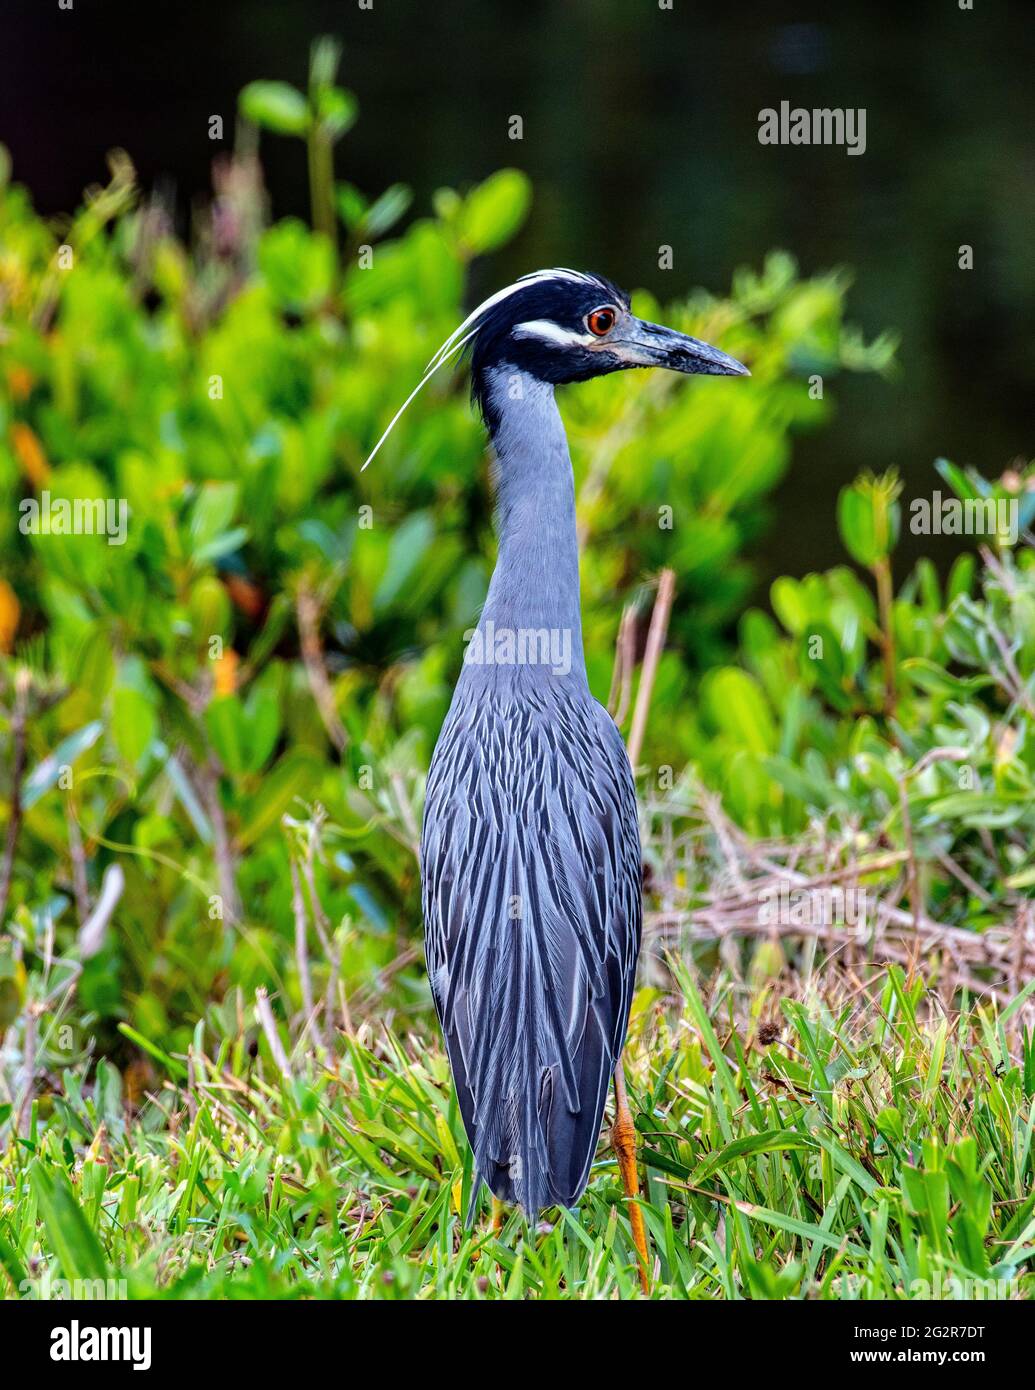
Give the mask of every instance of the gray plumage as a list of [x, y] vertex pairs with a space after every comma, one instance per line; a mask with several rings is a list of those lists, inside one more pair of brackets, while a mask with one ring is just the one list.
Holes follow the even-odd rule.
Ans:
[[588, 1181], [608, 1089], [624, 1040], [640, 942], [642, 869], [634, 783], [624, 745], [613, 720], [589, 692], [583, 653], [573, 475], [553, 385], [633, 367], [664, 366], [687, 374], [742, 375], [747, 369], [708, 344], [635, 318], [622, 291], [598, 277], [562, 270], [535, 273], [491, 297], [462, 324], [434, 357], [420, 385], [460, 350], [472, 350], [472, 389], [493, 437], [500, 551], [484, 607], [432, 759], [424, 809], [421, 860], [428, 971], [478, 1175], [498, 1197], [519, 1203], [530, 1215], [553, 1204], [574, 1205]]
[[572, 469], [551, 386], [519, 374], [520, 400], [505, 400], [512, 376], [501, 367], [489, 389], [492, 403], [503, 408], [496, 436], [500, 553], [479, 626], [483, 659], [487, 634], [554, 633], [553, 656], [570, 640], [570, 671], [539, 661], [526, 664], [465, 664], [431, 764], [425, 806], [422, 855], [428, 969], [478, 1173], [496, 1195], [531, 1211], [576, 1201], [587, 1181], [609, 1083], [624, 1040], [641, 931], [641, 860], [634, 785], [624, 745], [613, 720], [589, 692], [582, 650]]

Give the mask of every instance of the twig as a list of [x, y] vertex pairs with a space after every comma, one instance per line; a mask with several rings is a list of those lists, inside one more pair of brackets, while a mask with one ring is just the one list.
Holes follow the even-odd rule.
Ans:
[[1025, 961], [1032, 922], [1032, 903], [1023, 902], [1018, 905], [1016, 916], [1014, 948], [1014, 960], [1013, 989], [1015, 994], [1019, 992], [1023, 983]]
[[[353, 998], [353, 1006], [362, 1011], [373, 998], [380, 998], [389, 980], [395, 975], [422, 957], [424, 951], [416, 946], [408, 946], [399, 952], [388, 964], [377, 971], [373, 979], [357, 991]], [[352, 1032], [350, 1024], [348, 1031]]]
[[339, 975], [338, 984], [339, 1007], [341, 1011], [343, 1031], [350, 1037], [354, 1035], [354, 1027], [348, 1000], [343, 981]]
[[80, 928], [84, 925], [90, 914], [88, 885], [85, 858], [81, 833], [72, 797], [68, 796], [65, 804], [69, 847], [72, 872], [73, 889]]
[[910, 904], [916, 936], [908, 974], [908, 983], [911, 988], [914, 979], [919, 957], [919, 936], [917, 930], [922, 922], [923, 906], [919, 883], [919, 876], [905, 778], [899, 783], [900, 808], [906, 852], [907, 880]]
[[[692, 937], [708, 940], [721, 939], [729, 935], [794, 937], [823, 941], [840, 947], [855, 939], [853, 928], [824, 923], [814, 924], [784, 924], [744, 920], [723, 922], [715, 919], [705, 920], [696, 913], [692, 921], [684, 914], [647, 914], [645, 925], [656, 926], [660, 918], [676, 919], [673, 924], [687, 927]], [[1009, 1002], [1009, 997], [998, 986], [981, 980], [961, 968], [959, 962], [954, 959], [954, 984], [965, 987], [975, 994], [993, 999], [1002, 1006]], [[876, 957], [884, 956], [908, 966], [912, 958], [912, 942], [904, 943], [883, 936], [871, 948]], [[976, 962], [982, 968], [992, 963]]]
[[[919, 928], [923, 918], [923, 899], [920, 888], [919, 875], [912, 824], [908, 801], [907, 783], [912, 777], [917, 776], [936, 763], [944, 761], [964, 761], [969, 754], [965, 748], [953, 746], [941, 746], [927, 751], [902, 777], [899, 783], [900, 811], [906, 854], [908, 892], [914, 927]], [[919, 936], [916, 937], [907, 980], [911, 986], [914, 979], [919, 958]]]
[[654, 682], [668, 627], [675, 586], [675, 575], [672, 569], [663, 569], [659, 577], [658, 588], [647, 640], [631, 730], [627, 744], [630, 763], [635, 770], [639, 761], [645, 732]]
[[292, 905], [295, 929], [295, 956], [300, 979], [305, 1016], [310, 1025], [319, 1050], [325, 1053], [326, 1045], [316, 1017], [307, 942], [308, 924], [299, 871], [294, 854], [289, 851], [289, 860], [292, 888]]
[[34, 1094], [37, 1045], [37, 1005], [29, 1004], [25, 1011], [25, 1022], [23, 1042], [24, 1066], [24, 1089], [18, 1108], [14, 1129], [15, 1134], [24, 1134], [26, 1117], [31, 1111], [31, 1104]]
[[419, 856], [420, 834], [406, 790], [402, 775], [397, 771], [391, 771], [389, 779], [395, 794], [401, 816], [408, 838], [409, 846], [414, 854]]
[[628, 604], [623, 611], [617, 638], [611, 688], [608, 698], [607, 707], [619, 728], [623, 725], [627, 716], [631, 697], [634, 668], [635, 608]]
[[255, 1013], [266, 1037], [275, 1064], [288, 1081], [293, 1079], [288, 1059], [279, 1036], [265, 987], [260, 986], [256, 991]]
[[206, 765], [198, 767], [199, 780], [202, 797], [213, 830], [213, 849], [224, 916], [231, 923], [239, 921], [243, 915], [237, 888], [233, 852], [218, 786], [218, 772], [214, 759], [210, 758]]
[[198, 1110], [196, 1089], [197, 1081], [195, 1069], [195, 1060], [193, 1044], [189, 1044], [187, 1050], [187, 1077], [186, 1086], [188, 1114], [191, 1124], [196, 1120]]
[[[301, 867], [308, 891], [315, 927], [325, 953], [330, 957], [333, 951], [331, 936], [331, 925], [316, 887], [314, 863], [315, 848], [314, 843], [315, 835], [311, 832], [307, 837], [305, 857], [301, 860]], [[319, 804], [314, 810], [312, 820], [316, 823], [321, 823], [325, 812]]]
[[995, 898], [989, 893], [945, 851], [935, 850], [935, 856], [945, 869], [950, 873], [972, 894], [987, 905], [994, 904]]
[[329, 965], [329, 969], [324, 1001], [324, 1014], [328, 1027], [334, 1029], [334, 1003], [336, 988], [340, 989], [342, 1005], [342, 1019], [346, 1032], [352, 1032], [351, 1019], [340, 976], [342, 951], [336, 947], [332, 937], [332, 927], [316, 887], [314, 858], [317, 838], [325, 816], [324, 808], [318, 804], [313, 810], [312, 823], [306, 842], [306, 853], [300, 864], [307, 888], [314, 924]]
[[343, 752], [349, 740], [339, 717], [325, 666], [319, 630], [322, 607], [320, 600], [306, 583], [301, 582], [296, 597], [296, 609], [302, 658], [315, 705], [329, 737], [339, 753]]
[[893, 608], [893, 587], [890, 560], [885, 555], [874, 566], [879, 608], [885, 678], [885, 714], [888, 718], [894, 715], [896, 706], [896, 665]]
[[[655, 814], [686, 815], [695, 811], [706, 820], [721, 849], [734, 890], [712, 894], [702, 907], [693, 888], [697, 878], [691, 866], [681, 887], [674, 878], [656, 883], [666, 909], [647, 914], [644, 927], [658, 939], [684, 932], [687, 939], [734, 941], [739, 937], [771, 936], [800, 940], [807, 952], [823, 942], [832, 955], [864, 945], [870, 964], [885, 958], [911, 967], [918, 957], [940, 953], [945, 961], [939, 982], [942, 997], [958, 989], [1003, 1003], [1035, 973], [1035, 940], [1024, 918], [990, 924], [981, 933], [932, 919], [914, 896], [908, 911], [896, 905], [908, 886], [908, 850], [899, 850], [861, 857], [851, 838], [840, 845], [806, 835], [789, 840], [754, 841], [725, 817], [716, 797], [685, 806], [654, 808]], [[777, 920], [761, 912], [761, 903], [784, 885], [811, 893], [826, 885], [852, 885], [899, 865], [904, 871], [874, 902], [865, 922], [840, 921], [840, 914], [826, 910], [821, 918]], [[955, 759], [961, 749], [933, 749], [902, 780], [907, 780], [932, 762]], [[810, 876], [793, 866], [818, 862], [823, 871]], [[702, 827], [694, 826], [683, 835], [683, 843], [694, 843]], [[842, 864], [831, 856], [846, 855]]]
[[2, 861], [0, 865], [0, 925], [5, 917], [12, 877], [14, 860], [22, 816], [21, 792], [26, 762], [26, 728], [29, 692], [31, 685], [31, 673], [26, 667], [20, 667], [14, 676], [15, 701], [12, 719], [12, 785], [10, 810]]
[[723, 814], [719, 797], [702, 792], [701, 801], [703, 813], [715, 833], [731, 878], [740, 894], [748, 892], [748, 884], [742, 872], [729, 831], [730, 824]]

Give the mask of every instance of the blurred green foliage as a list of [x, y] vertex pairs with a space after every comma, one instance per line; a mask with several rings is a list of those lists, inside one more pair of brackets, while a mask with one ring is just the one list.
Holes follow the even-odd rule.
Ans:
[[[984, 549], [982, 565], [971, 552], [961, 554], [943, 584], [931, 562], [922, 561], [893, 597], [890, 559], [902, 524], [896, 478], [863, 478], [841, 492], [839, 522], [846, 549], [875, 575], [872, 589], [847, 565], [823, 574], [778, 578], [769, 593], [773, 615], [751, 608], [740, 621], [740, 665], [712, 669], [701, 683], [698, 764], [705, 781], [721, 789], [727, 810], [757, 835], [792, 834], [816, 817], [833, 829], [900, 846], [911, 828], [939, 919], [951, 897], [950, 916], [963, 926], [995, 921], [1011, 897], [1018, 903], [1035, 885], [1032, 839], [1035, 828], [1035, 566], [1030, 546]], [[1035, 488], [1016, 477], [1013, 494], [998, 493], [1018, 506], [1018, 524], [1025, 529], [1035, 515]], [[971, 876], [971, 895], [931, 862], [955, 854]], [[943, 476], [955, 476], [962, 497], [978, 485], [991, 498], [997, 489], [944, 463]]]
[[[140, 199], [125, 156], [65, 226], [44, 224], [22, 187], [0, 185], [0, 632], [4, 742], [0, 802], [13, 836], [6, 913], [18, 960], [47, 961], [52, 947], [77, 969], [77, 1006], [114, 1048], [117, 1028], [182, 1052], [195, 1022], [266, 986], [299, 1007], [289, 861], [308, 868], [327, 917], [314, 988], [390, 980], [396, 1007], [423, 1009], [415, 848], [425, 769], [491, 569], [493, 543], [483, 435], [458, 380], [437, 376], [363, 475], [362, 459], [492, 269], [471, 263], [506, 241], [529, 213], [530, 187], [520, 171], [502, 170], [468, 192], [446, 191], [390, 241], [409, 199], [397, 184], [372, 199], [334, 177], [328, 151], [350, 126], [354, 100], [335, 84], [336, 53], [317, 49], [308, 93], [260, 82], [243, 92], [237, 155], [216, 167], [214, 197], [185, 243], [161, 199]], [[866, 343], [843, 322], [844, 275], [801, 279], [790, 257], [772, 253], [760, 272], [738, 272], [727, 299], [701, 294], [663, 307], [637, 295], [635, 309], [720, 344], [752, 366], [738, 387], [630, 372], [562, 393], [579, 492], [587, 652], [594, 691], [606, 697], [622, 604], [647, 617], [654, 570], [673, 567], [679, 595], [656, 685], [646, 762], [693, 767], [749, 831], [790, 833], [818, 814], [874, 823], [895, 837], [896, 778], [941, 741], [965, 746], [985, 800], [959, 802], [940, 763], [915, 776], [924, 825], [949, 842], [979, 826], [1011, 827], [1003, 867], [1018, 885], [1030, 881], [1031, 752], [1032, 571], [1004, 557], [980, 585], [964, 560], [943, 593], [929, 566], [888, 597], [891, 496], [878, 518], [872, 491], [848, 492], [840, 515], [850, 553], [874, 572], [878, 596], [850, 569], [775, 584], [772, 618], [752, 610], [741, 621], [741, 661], [730, 665], [729, 630], [751, 590], [750, 542], [764, 523], [764, 501], [788, 464], [794, 433], [821, 425], [838, 371], [886, 369], [892, 342]], [[267, 219], [254, 122], [307, 143], [315, 225]], [[28, 502], [125, 499], [126, 540], [23, 527]], [[114, 922], [89, 952], [79, 942], [114, 862], [126, 877]], [[1028, 695], [994, 664], [1000, 639], [1014, 652]]]

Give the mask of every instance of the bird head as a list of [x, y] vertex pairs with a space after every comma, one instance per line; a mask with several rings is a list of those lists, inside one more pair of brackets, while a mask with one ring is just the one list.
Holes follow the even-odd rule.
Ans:
[[631, 312], [628, 296], [606, 278], [565, 270], [551, 270], [524, 277], [509, 295], [479, 313], [473, 339], [472, 370], [476, 379], [492, 366], [510, 365], [538, 379], [555, 384], [576, 382], [630, 368], [662, 367], [687, 374], [748, 375], [747, 369], [732, 357], [695, 338], [638, 318]]
[[420, 389], [440, 367], [469, 351], [471, 356], [473, 396], [484, 412], [488, 374], [495, 368], [516, 370], [553, 385], [576, 382], [630, 368], [660, 367], [686, 374], [749, 376], [748, 368], [718, 349], [689, 335], [640, 319], [631, 312], [628, 296], [603, 277], [560, 268], [534, 272], [495, 293], [478, 306], [440, 347], [414, 391], [394, 417], [364, 466], [369, 464], [392, 428]]

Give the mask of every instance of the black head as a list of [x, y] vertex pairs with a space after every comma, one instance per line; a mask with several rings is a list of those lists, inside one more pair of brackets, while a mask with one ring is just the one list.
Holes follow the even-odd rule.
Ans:
[[510, 367], [552, 384], [576, 382], [634, 367], [664, 367], [687, 374], [746, 375], [748, 370], [729, 356], [696, 339], [639, 319], [631, 313], [628, 295], [603, 277], [558, 269], [529, 275], [479, 307], [459, 332], [472, 343], [472, 393], [484, 409], [487, 373], [494, 367]]
[[390, 424], [364, 466], [368, 465], [410, 401], [438, 368], [464, 351], [471, 353], [473, 398], [485, 414], [489, 372], [496, 368], [511, 368], [551, 384], [575, 382], [634, 367], [662, 367], [688, 374], [749, 375], [748, 369], [730, 356], [694, 338], [637, 318], [630, 310], [628, 296], [605, 278], [566, 269], [551, 269], [528, 274], [486, 299], [449, 337], [430, 362], [424, 377]]

